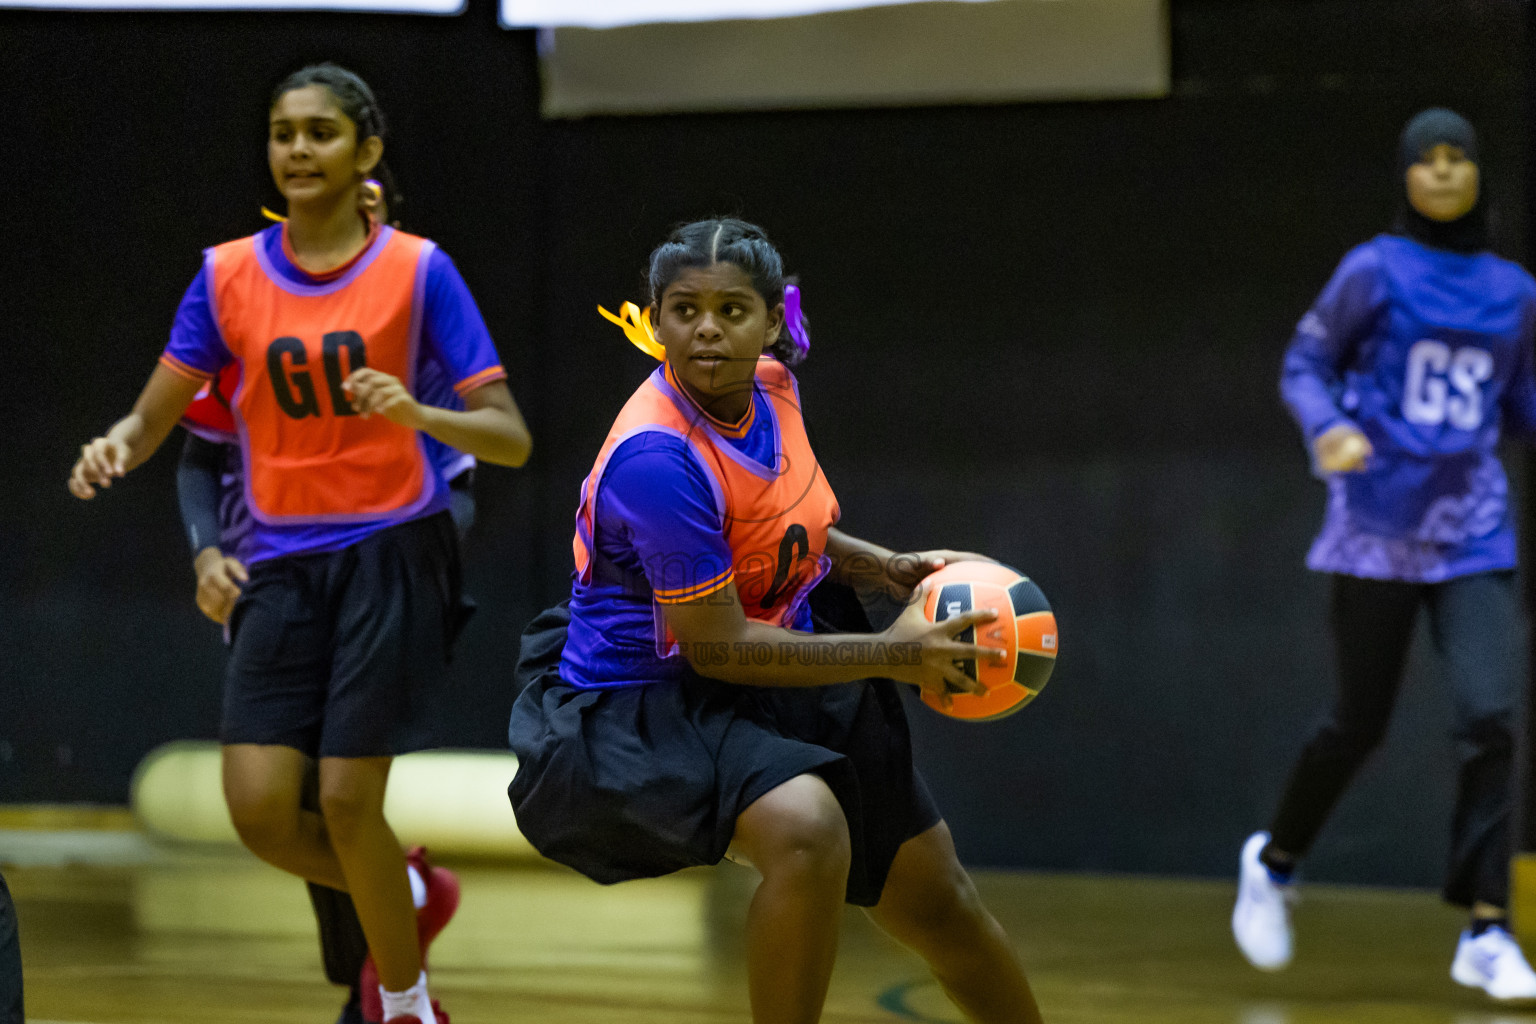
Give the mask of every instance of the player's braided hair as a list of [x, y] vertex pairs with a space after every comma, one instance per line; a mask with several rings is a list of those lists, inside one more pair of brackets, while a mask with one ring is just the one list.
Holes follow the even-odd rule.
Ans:
[[[306, 66], [284, 78], [272, 91], [269, 107], [275, 106], [285, 93], [314, 85], [322, 86], [329, 92], [343, 112], [356, 126], [358, 144], [375, 135], [383, 141], [387, 131], [385, 115], [369, 85], [355, 73], [330, 61]], [[392, 221], [398, 219], [398, 212], [403, 202], [393, 175], [385, 160], [381, 159], [371, 175], [383, 186]]]
[[[667, 287], [686, 269], [724, 263], [734, 264], [749, 276], [754, 288], [771, 307], [783, 300], [786, 281], [782, 258], [761, 227], [736, 218], [715, 218], [681, 225], [651, 254], [648, 277], [651, 304], [657, 307]], [[796, 346], [786, 325], [768, 351], [786, 365], [795, 366], [805, 357], [802, 349]]]

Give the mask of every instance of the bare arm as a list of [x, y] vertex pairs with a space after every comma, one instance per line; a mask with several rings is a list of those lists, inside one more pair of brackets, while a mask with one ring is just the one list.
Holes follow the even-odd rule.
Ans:
[[118, 421], [103, 435], [82, 446], [81, 453], [71, 472], [68, 484], [70, 490], [76, 497], [87, 500], [95, 496], [96, 487], [110, 487], [112, 479], [123, 476], [148, 459], [165, 440], [204, 382], [189, 379], [161, 365], [157, 365], [129, 414]]
[[344, 384], [358, 413], [365, 417], [377, 413], [396, 423], [421, 431], [458, 450], [495, 464], [517, 467], [525, 464], [531, 451], [533, 439], [505, 381], [492, 381], [469, 392], [463, 397], [467, 409], [460, 411], [426, 405], [417, 401], [399, 379], [383, 372], [365, 367], [354, 371]]
[[973, 694], [983, 689], [955, 665], [958, 660], [1007, 657], [1004, 652], [954, 640], [958, 632], [996, 617], [996, 609], [981, 609], [935, 624], [924, 618], [921, 601], [913, 601], [887, 630], [878, 634], [811, 634], [796, 632], [747, 619], [734, 584], [696, 601], [663, 605], [666, 621], [691, 666], [701, 674], [735, 684], [780, 687], [823, 686], [880, 675], [910, 683], [947, 700], [947, 682]]
[[864, 591], [881, 591], [904, 602], [922, 579], [944, 565], [962, 561], [995, 561], [987, 556], [974, 553], [943, 549], [899, 553], [831, 527], [828, 532], [826, 553], [833, 563], [829, 574], [833, 580]]
[[830, 579], [861, 590], [877, 590], [888, 591], [892, 564], [899, 556], [892, 550], [847, 534], [834, 527], [829, 529], [825, 552], [831, 561]]

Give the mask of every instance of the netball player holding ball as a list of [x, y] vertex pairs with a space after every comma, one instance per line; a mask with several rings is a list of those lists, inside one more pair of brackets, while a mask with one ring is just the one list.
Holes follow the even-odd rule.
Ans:
[[837, 948], [842, 903], [861, 905], [884, 930], [923, 956], [947, 993], [971, 1020], [988, 1024], [1038, 1024], [1040, 1017], [1019, 960], [957, 860], [951, 836], [912, 762], [910, 737], [895, 679], [943, 696], [951, 685], [973, 694], [982, 688], [954, 663], [999, 658], [1001, 651], [955, 637], [997, 617], [984, 607], [933, 624], [915, 599], [884, 634], [814, 634], [809, 594], [821, 579], [878, 585], [903, 598], [944, 563], [975, 557], [941, 550], [902, 556], [837, 530], [838, 505], [806, 438], [791, 364], [809, 347], [799, 316], [786, 324], [782, 260], [759, 227], [726, 218], [682, 226], [652, 254], [648, 277], [662, 362], [621, 410], [583, 487], [574, 542], [576, 574], [568, 609], [544, 613], [525, 633], [519, 674], [529, 681], [513, 709], [509, 738], [521, 764], [509, 790], [520, 827], [540, 852], [606, 884], [730, 858], [753, 864], [763, 877], [747, 913], [747, 953], [751, 1008], [755, 1024], [806, 1024], [819, 1020]]
[[1329, 487], [1325, 522], [1308, 555], [1308, 567], [1331, 575], [1331, 620], [1339, 690], [1334, 706], [1303, 748], [1268, 830], [1252, 835], [1243, 848], [1232, 929], [1243, 956], [1262, 970], [1280, 970], [1293, 958], [1290, 912], [1295, 872], [1336, 802], [1385, 732], [1400, 682], [1415, 620], [1422, 607], [1455, 709], [1454, 740], [1460, 765], [1444, 898], [1471, 913], [1451, 964], [1452, 979], [1501, 1000], [1536, 999], [1536, 978], [1506, 923], [1517, 708], [1525, 677], [1524, 617], [1515, 577], [1516, 545], [1506, 478], [1496, 450], [1502, 430], [1536, 436], [1536, 382], [1532, 369], [1536, 284], [1522, 268], [1489, 252], [1475, 132], [1461, 116], [1437, 107], [1414, 116], [1401, 134], [1397, 184], [1401, 205], [1397, 228], [1350, 251], [1298, 329], [1284, 359], [1280, 388]]
[[[75, 496], [88, 498], [150, 457], [206, 382], [237, 361], [242, 381], [233, 401], [252, 531], [246, 543], [249, 575], [229, 620], [232, 641], [221, 730], [226, 798], [240, 837], [258, 856], [305, 879], [351, 895], [377, 972], [382, 1019], [391, 1024], [431, 1024], [444, 1019], [427, 994], [423, 951], [455, 907], [458, 893], [444, 872], [417, 870], [417, 899], [404, 855], [382, 812], [392, 756], [435, 745], [444, 671], [458, 611], [460, 569], [447, 486], [421, 435], [491, 463], [520, 466], [532, 445], [483, 322], [452, 262], [429, 241], [359, 217], [360, 189], [383, 155], [383, 117], [366, 83], [334, 65], [317, 65], [284, 79], [271, 96], [268, 141], [270, 171], [288, 206], [286, 224], [210, 249], [178, 312], [168, 347], [131, 413], [84, 447], [68, 483]], [[443, 409], [418, 401], [421, 362], [433, 359], [462, 398], [464, 410]], [[303, 810], [300, 793], [307, 757], [320, 761], [320, 813]]]

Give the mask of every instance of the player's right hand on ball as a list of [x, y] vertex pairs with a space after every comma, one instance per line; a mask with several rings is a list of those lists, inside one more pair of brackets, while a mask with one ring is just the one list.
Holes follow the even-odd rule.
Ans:
[[196, 602], [199, 608], [208, 618], [221, 625], [226, 623], [237, 599], [241, 593], [241, 584], [249, 581], [248, 571], [238, 559], [225, 556], [217, 547], [208, 547], [198, 553], [194, 565], [197, 578]]
[[886, 641], [891, 644], [917, 644], [920, 648], [920, 658], [904, 658], [889, 672], [892, 678], [919, 686], [925, 692], [934, 695], [945, 708], [951, 707], [954, 691], [980, 695], [986, 692], [983, 685], [963, 672], [957, 663], [961, 661], [1006, 660], [1007, 651], [955, 640], [957, 635], [967, 629], [995, 619], [998, 611], [990, 608], [976, 609], [936, 623], [928, 621], [924, 611], [929, 585], [926, 581], [918, 585], [904, 610], [886, 631]]
[[1367, 461], [1373, 453], [1373, 448], [1363, 432], [1351, 423], [1339, 423], [1320, 434], [1313, 442], [1313, 451], [1317, 468], [1325, 474], [1359, 472], [1365, 471]]
[[69, 491], [78, 498], [88, 500], [95, 496], [97, 486], [104, 488], [109, 487], [113, 478], [125, 475], [129, 451], [127, 446], [121, 442], [108, 437], [98, 437], [82, 447], [80, 456], [72, 469], [68, 483]]

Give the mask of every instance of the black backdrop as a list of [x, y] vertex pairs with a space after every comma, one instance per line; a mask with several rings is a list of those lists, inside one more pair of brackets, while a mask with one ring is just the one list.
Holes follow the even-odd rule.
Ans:
[[[540, 123], [534, 37], [498, 29], [491, 0], [474, 0], [461, 18], [0, 13], [0, 131], [6, 446], [0, 472], [0, 801], [123, 801], [133, 764], [156, 743], [215, 732], [222, 647], [196, 610], [166, 454], [90, 504], [73, 501], [62, 486], [76, 446], [129, 408], [204, 246], [260, 228], [257, 205], [270, 199], [262, 147], [265, 93], [278, 76], [309, 59], [336, 58], [371, 80], [393, 122], [389, 154], [408, 199], [403, 219], [454, 255], [489, 321], [537, 440], [527, 469], [482, 471], [480, 522], [468, 545], [470, 587], [482, 606], [456, 667], [455, 745], [502, 747], [518, 628], [565, 587], [573, 497], [612, 415], [649, 366], [594, 309], [638, 297], [643, 258], [674, 221], [726, 211], [763, 222], [804, 281], [817, 347], [801, 376], [806, 408], [849, 529], [895, 547], [969, 546], [1026, 568], [1055, 601], [1064, 647], [1054, 683], [1029, 711], [999, 724], [966, 727], [913, 708], [921, 762], [970, 862], [1028, 867], [1226, 873], [1244, 834], [1265, 821], [1288, 761], [1331, 687], [1321, 581], [1300, 566], [1322, 499], [1275, 393], [1276, 366], [1291, 327], [1344, 251], [1389, 221], [1395, 136], [1405, 117], [1430, 102], [1457, 106], [1483, 128], [1485, 182], [1501, 213], [1507, 252], [1518, 257], [1524, 220], [1523, 6], [1510, 2], [1174, 0], [1174, 96], [1154, 102], [682, 116]], [[1420, 656], [1389, 742], [1315, 851], [1312, 877], [1432, 885], [1442, 864], [1452, 783], [1446, 699]]]

